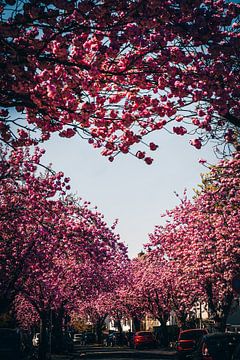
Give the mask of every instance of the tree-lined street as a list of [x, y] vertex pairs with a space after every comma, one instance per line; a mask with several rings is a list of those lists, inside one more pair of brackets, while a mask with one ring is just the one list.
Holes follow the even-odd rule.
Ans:
[[[2, 337], [12, 335], [17, 345], [0, 351], [9, 351], [14, 359], [36, 357], [40, 360], [47, 360], [50, 353], [71, 358], [141, 358], [174, 358], [175, 354], [169, 347], [176, 342], [178, 331], [189, 328], [203, 327], [211, 331], [225, 332], [229, 315], [238, 309], [239, 293], [233, 283], [240, 275], [240, 216], [239, 73], [239, 52], [240, 46], [239, 27], [240, 3], [221, 0], [167, 0], [159, 1], [125, 0], [121, 1], [105, 0], [40, 0], [0, 0], [0, 205], [0, 308]], [[150, 166], [158, 155], [159, 144], [150, 136], [165, 131], [174, 136], [184, 136], [190, 144], [189, 150], [200, 150], [210, 142], [218, 160], [212, 167], [203, 157], [198, 161], [207, 169], [191, 200], [185, 191], [175, 208], [167, 209], [144, 243], [144, 250], [130, 260], [125, 242], [117, 233], [117, 220], [109, 225], [101, 212], [87, 200], [71, 191], [71, 179], [61, 171], [55, 172], [54, 164], [44, 165], [44, 144], [55, 134], [70, 141], [73, 136], [79, 136], [79, 141], [86, 141], [112, 163], [119, 156], [131, 156]], [[95, 344], [103, 345], [111, 334], [112, 324], [120, 345], [131, 344], [132, 348], [78, 347], [72, 355], [74, 334], [85, 335], [90, 332]], [[157, 350], [138, 350], [141, 344], [135, 343], [138, 330], [151, 330], [151, 334], [142, 334]], [[158, 322], [158, 326], [148, 325], [147, 318]], [[202, 310], [207, 314], [207, 319], [202, 319]]]

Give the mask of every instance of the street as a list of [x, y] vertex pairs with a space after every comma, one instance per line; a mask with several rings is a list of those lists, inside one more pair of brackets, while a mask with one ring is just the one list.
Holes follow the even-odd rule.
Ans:
[[129, 359], [127, 360], [140, 359], [144, 360], [151, 359], [156, 359], [160, 360], [169, 359], [176, 360], [176, 352], [170, 349], [159, 349], [161, 348], [153, 349], [147, 349], [137, 350], [131, 349], [127, 347], [107, 347], [90, 345], [86, 346], [75, 345], [74, 353], [63, 355], [52, 355], [51, 360], [77, 360], [84, 359], [93, 360], [97, 359], [106, 360], [119, 359], [117, 360]]
[[[117, 357], [117, 358], [113, 356], [114, 357], [101, 357], [101, 360], [114, 360], [112, 359], [124, 360], [128, 359], [129, 360], [140, 359], [145, 360], [154, 359], [151, 357], [120, 357], [121, 358]], [[171, 359], [169, 358], [176, 360], [176, 357], [171, 357], [173, 356], [166, 357], [166, 356], [164, 357], [157, 357], [158, 360], [160, 360]], [[76, 357], [71, 360], [77, 360], [82, 358], [80, 357]], [[90, 360], [94, 360], [97, 358], [91, 357], [87, 358]]]
[[[158, 348], [154, 349], [147, 349], [137, 350], [131, 349], [127, 347], [109, 347], [95, 346], [91, 345], [89, 346], [85, 346], [75, 345], [75, 353], [70, 355], [66, 360], [89, 359], [91, 360], [96, 359], [108, 360], [115, 359], [121, 360], [126, 359], [132, 360], [135, 359], [144, 359], [142, 360], [151, 359], [156, 359], [160, 360], [167, 359], [171, 359], [176, 360], [175, 351], [168, 349], [162, 349]], [[60, 360], [60, 358], [58, 359], [53, 357], [53, 360]]]
[[89, 354], [86, 356], [79, 353], [77, 353], [69, 355], [62, 356], [58, 355], [52, 355], [51, 360], [78, 360], [83, 359], [94, 360], [98, 359], [105, 360], [111, 360], [115, 359], [120, 360], [124, 360], [128, 359], [129, 360], [140, 359], [145, 360], [154, 359], [163, 360], [168, 359], [177, 360], [176, 356], [172, 355], [161, 355], [146, 354], [139, 352], [140, 353], [130, 354], [117, 354], [119, 353], [112, 354], [114, 353], [108, 354], [101, 354], [101, 356], [97, 356], [94, 354]]

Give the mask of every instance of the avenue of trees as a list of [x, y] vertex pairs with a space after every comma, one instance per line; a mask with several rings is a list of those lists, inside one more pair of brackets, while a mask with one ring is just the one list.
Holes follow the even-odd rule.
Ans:
[[240, 212], [240, 156], [238, 151], [231, 158], [222, 160], [202, 177], [202, 182], [191, 201], [184, 195], [179, 205], [165, 213], [166, 220], [165, 224], [156, 226], [145, 247], [145, 253], [130, 261], [127, 256], [127, 249], [114, 232], [116, 224], [109, 228], [104, 221], [102, 215], [95, 209], [91, 209], [90, 204], [67, 194], [69, 190], [69, 178], [64, 177], [64, 173], [54, 173], [42, 168], [40, 164], [43, 151], [37, 148], [32, 155], [27, 149], [12, 150], [1, 148], [1, 176], [0, 183], [1, 205], [0, 218], [1, 240], [0, 260], [1, 313], [13, 308], [18, 323], [25, 328], [41, 325], [41, 336], [40, 359], [44, 359], [50, 318], [52, 323], [52, 335], [61, 339], [63, 323], [79, 317], [92, 322], [100, 343], [105, 320], [108, 315], [118, 323], [121, 332], [120, 320], [132, 318], [136, 330], [145, 315], [150, 315], [161, 323], [162, 341], [165, 346], [168, 342], [167, 325], [171, 312], [175, 314], [179, 327], [186, 327], [194, 310], [202, 303], [219, 330], [223, 331], [237, 295], [232, 289], [232, 279], [239, 274], [240, 242], [239, 230]]
[[[145, 313], [160, 320], [164, 344], [168, 342], [166, 325], [172, 310], [176, 315], [180, 326], [185, 327], [193, 308], [201, 302], [206, 305], [212, 320], [223, 330], [235, 296], [231, 284], [232, 278], [240, 273], [239, 264], [240, 177], [239, 118], [239, 55], [240, 48], [239, 25], [240, 5], [232, 2], [205, 0], [113, 0], [41, 0], [0, 0], [0, 259], [0, 314], [11, 311], [20, 326], [29, 329], [40, 324], [41, 336], [39, 359], [45, 360], [49, 330], [61, 343], [63, 326], [79, 316], [92, 320], [100, 342], [106, 316], [110, 316], [120, 323], [121, 318], [133, 318], [136, 330]], [[127, 255], [127, 249], [115, 232], [116, 223], [108, 227], [101, 213], [88, 202], [70, 194], [70, 179], [62, 174], [42, 165], [43, 150], [38, 147], [55, 133], [68, 139], [78, 134], [111, 161], [120, 153], [133, 155], [149, 164], [153, 161], [151, 155], [159, 145], [151, 140], [151, 133], [164, 130], [179, 136], [186, 136], [191, 145], [200, 150], [210, 139], [215, 149], [224, 159], [202, 179], [201, 186], [191, 201], [185, 196], [174, 209], [166, 212], [166, 224], [157, 226], [149, 238], [144, 255], [130, 261]]]
[[217, 331], [225, 331], [227, 318], [236, 308], [238, 295], [232, 287], [232, 279], [240, 273], [240, 234], [239, 230], [240, 212], [240, 155], [237, 151], [232, 158], [220, 161], [218, 165], [211, 168], [208, 174], [204, 175], [193, 199], [189, 200], [186, 195], [180, 200], [180, 204], [172, 210], [168, 210], [164, 215], [166, 219], [165, 224], [156, 226], [153, 232], [149, 236], [149, 241], [145, 246], [145, 251], [129, 263], [126, 281], [112, 293], [97, 300], [94, 306], [87, 306], [87, 311], [82, 313], [83, 318], [87, 314], [95, 324], [108, 315], [116, 320], [128, 318], [133, 319], [134, 329], [139, 330], [139, 322], [147, 315], [159, 320], [161, 327], [161, 344], [168, 345], [168, 334], [167, 323], [173, 313], [177, 320], [178, 328], [184, 328], [201, 325], [195, 320], [201, 306], [208, 312], [209, 320], [204, 326], [213, 325]]

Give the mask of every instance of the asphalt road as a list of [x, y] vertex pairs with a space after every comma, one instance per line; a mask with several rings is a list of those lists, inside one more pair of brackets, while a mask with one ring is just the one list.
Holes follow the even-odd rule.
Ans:
[[[146, 356], [148, 357], [144, 357], [143, 353], [142, 355], [138, 357], [138, 356], [136, 353], [134, 357], [130, 356], [130, 354], [126, 357], [125, 355], [124, 357], [118, 356], [116, 358], [116, 355], [110, 356], [108, 355], [106, 358], [104, 355], [100, 355], [102, 356], [97, 358], [94, 356], [88, 355], [88, 357], [86, 358], [79, 353], [75, 353], [74, 355], [56, 356], [53, 355], [51, 359], [54, 360], [84, 360], [82, 359], [90, 360], [94, 360], [98, 359], [105, 360], [133, 360], [137, 359], [146, 360], [153, 359], [152, 357]], [[163, 356], [159, 355], [157, 358], [158, 360], [165, 360], [167, 359], [172, 360], [176, 360], [178, 359], [174, 356], [169, 356], [165, 355]], [[156, 359], [156, 358], [155, 356], [154, 359]]]
[[135, 359], [144, 359], [142, 360], [151, 359], [156, 359], [160, 360], [165, 359], [170, 359], [175, 360], [176, 356], [174, 351], [161, 349], [160, 348], [152, 349], [148, 349], [136, 350], [125, 347], [95, 347], [93, 346], [89, 347], [78, 347], [74, 349], [77, 351], [77, 356], [79, 356], [79, 359], [91, 359], [89, 360], [98, 359], [106, 360], [117, 359], [121, 360], [126, 359], [132, 360]]
[[85, 360], [83, 359], [94, 360], [98, 359], [101, 360], [124, 360], [128, 359], [129, 360], [140, 359], [144, 360], [155, 359], [162, 360], [167, 359], [172, 360], [176, 360], [175, 352], [167, 350], [160, 349], [138, 350], [131, 349], [124, 347], [116, 347], [110, 348], [112, 347], [86, 346], [74, 346], [75, 352], [71, 354], [61, 355], [53, 355], [51, 360]]
[[[118, 358], [114, 357], [101, 357], [101, 360], [124, 360], [128, 359], [129, 360], [133, 360], [138, 359], [138, 358], [139, 357], [126, 357], [128, 358], [124, 357], [122, 358], [116, 357]], [[165, 357], [158, 357], [158, 360], [164, 360], [169, 359], [176, 360], [176, 357], [170, 356], [172, 357], [168, 356], [170, 357], [163, 356]], [[149, 357], [144, 357], [140, 356], [139, 359], [144, 360], [149, 360]], [[94, 358], [88, 357], [88, 360], [96, 360], [96, 358]], [[80, 360], [81, 358], [82, 357], [77, 357], [73, 360]]]

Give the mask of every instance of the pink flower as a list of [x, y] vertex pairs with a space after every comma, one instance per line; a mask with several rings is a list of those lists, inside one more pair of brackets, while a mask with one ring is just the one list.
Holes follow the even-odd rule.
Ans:
[[179, 126], [181, 127], [173, 127], [173, 132], [177, 134], [177, 135], [181, 135], [182, 136], [187, 133], [187, 129], [185, 127]]
[[159, 146], [154, 143], [152, 142], [149, 144], [150, 150], [155, 151], [158, 147]]
[[143, 159], [145, 156], [145, 152], [139, 151], [136, 153], [136, 157], [140, 159]]
[[146, 163], [147, 164], [149, 165], [152, 164], [153, 160], [152, 158], [148, 157], [147, 156], [144, 160]]
[[193, 139], [195, 140], [191, 140], [190, 143], [191, 145], [198, 149], [200, 149], [202, 146], [201, 140], [199, 139]]

